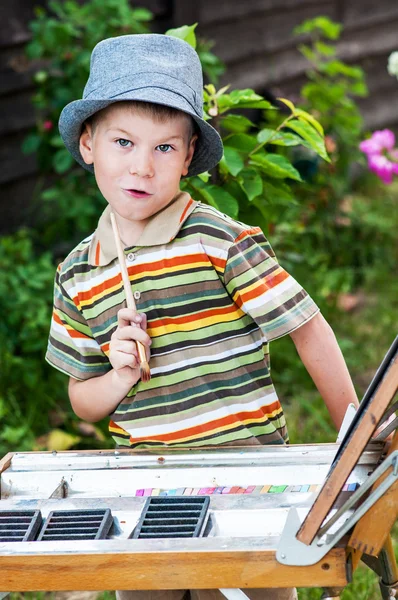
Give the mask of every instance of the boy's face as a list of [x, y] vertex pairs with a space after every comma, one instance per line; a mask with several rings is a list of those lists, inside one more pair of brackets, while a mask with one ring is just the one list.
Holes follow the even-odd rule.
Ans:
[[191, 129], [188, 115], [178, 114], [172, 119], [162, 122], [141, 111], [114, 104], [102, 112], [94, 128], [88, 124], [80, 139], [80, 150], [86, 164], [94, 164], [96, 181], [102, 194], [121, 219], [144, 226], [148, 218], [168, 205], [178, 191], [181, 176], [187, 174], [189, 165], [193, 157], [196, 135], [189, 139]]

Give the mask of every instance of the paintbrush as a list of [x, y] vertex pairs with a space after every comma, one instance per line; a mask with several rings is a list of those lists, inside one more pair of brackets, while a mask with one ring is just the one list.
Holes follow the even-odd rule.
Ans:
[[[122, 278], [126, 300], [127, 307], [136, 311], [136, 306], [132, 291], [127, 269], [124, 253], [115, 216], [112, 211], [110, 215], [118, 257]], [[137, 346], [140, 363], [140, 372], [141, 380], [145, 382], [149, 381], [151, 377], [150, 370], [147, 360], [146, 353], [144, 346], [141, 342], [136, 340], [135, 342]], [[138, 326], [136, 323], [130, 323], [134, 326]]]

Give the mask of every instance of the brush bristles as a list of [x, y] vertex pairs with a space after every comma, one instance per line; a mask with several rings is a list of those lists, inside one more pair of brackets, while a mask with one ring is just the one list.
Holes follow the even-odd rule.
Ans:
[[140, 365], [140, 373], [141, 379], [143, 382], [147, 382], [151, 379], [151, 375], [149, 366], [147, 362], [142, 362]]

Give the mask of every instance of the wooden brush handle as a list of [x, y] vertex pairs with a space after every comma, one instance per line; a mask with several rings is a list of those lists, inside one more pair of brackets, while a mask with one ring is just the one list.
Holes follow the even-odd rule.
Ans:
[[[115, 216], [112, 211], [110, 215], [118, 257], [126, 299], [127, 308], [137, 311], [136, 306], [132, 291], [125, 260], [124, 252], [122, 246], [118, 228]], [[142, 342], [136, 341], [140, 362], [140, 363], [147, 362], [146, 352]]]

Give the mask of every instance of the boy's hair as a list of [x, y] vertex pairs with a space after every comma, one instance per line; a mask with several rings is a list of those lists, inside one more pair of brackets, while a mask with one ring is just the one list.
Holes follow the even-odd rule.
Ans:
[[[132, 112], [136, 111], [143, 113], [148, 116], [161, 123], [175, 119], [178, 115], [182, 115], [186, 116], [189, 124], [188, 137], [188, 143], [194, 134], [198, 134], [199, 132], [195, 122], [190, 115], [172, 107], [164, 105], [149, 102], [128, 100], [129, 101], [120, 101], [109, 106], [114, 106], [116, 105], [131, 108]], [[93, 134], [102, 116], [103, 112], [107, 110], [108, 107], [95, 113], [84, 122], [91, 125]]]

